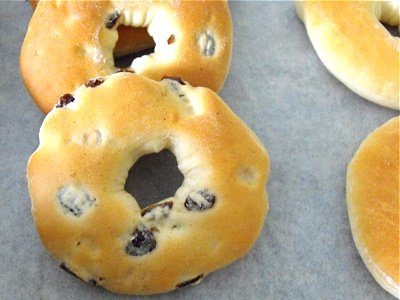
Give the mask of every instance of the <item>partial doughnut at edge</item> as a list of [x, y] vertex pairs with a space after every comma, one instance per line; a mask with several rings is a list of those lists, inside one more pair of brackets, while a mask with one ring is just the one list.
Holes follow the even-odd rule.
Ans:
[[400, 243], [399, 216], [400, 174], [400, 166], [399, 162], [400, 150], [399, 144], [400, 140], [400, 118], [396, 116], [369, 134], [362, 143], [349, 164], [347, 172], [347, 205], [352, 234], [357, 248], [366, 266], [377, 282], [395, 297], [400, 298], [400, 275], [399, 271], [400, 265], [399, 251]]
[[399, 75], [400, 39], [391, 35], [379, 21], [398, 27], [400, 10], [398, 1], [296, 1], [297, 14], [304, 23], [309, 37], [319, 57], [330, 72], [349, 88], [362, 97], [383, 106], [395, 109], [400, 109]]

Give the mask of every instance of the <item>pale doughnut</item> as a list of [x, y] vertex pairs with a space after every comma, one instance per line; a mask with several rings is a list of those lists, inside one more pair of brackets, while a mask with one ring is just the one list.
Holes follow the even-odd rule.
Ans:
[[399, 146], [400, 134], [399, 130], [400, 124], [400, 119], [397, 117], [392, 119], [371, 133], [362, 143], [349, 165], [347, 173], [347, 207], [354, 241], [361, 256], [368, 269], [379, 284], [394, 296], [400, 298], [399, 273], [400, 262], [399, 243], [399, 195], [400, 191], [399, 168], [399, 160], [400, 150]]
[[[126, 55], [143, 51], [154, 47], [154, 42], [152, 38], [148, 34], [146, 28], [137, 28], [129, 26], [120, 25], [118, 28], [118, 40], [113, 53], [114, 53], [115, 57], [121, 57]], [[40, 0], [30, 0], [31, 5], [34, 10]]]
[[205, 86], [217, 91], [222, 87], [228, 71], [231, 56], [232, 36], [232, 26], [229, 8], [226, 1], [54, 1], [47, 1], [41, 0], [33, 15], [21, 50], [20, 63], [23, 80], [29, 92], [41, 110], [48, 113], [62, 94], [75, 89], [92, 77], [103, 76], [117, 72], [113, 59], [113, 49], [118, 38], [116, 27], [121, 24], [139, 27], [146, 27], [156, 43], [155, 52], [135, 59], [129, 70], [159, 81], [166, 76], [174, 76], [182, 78], [195, 86]]
[[[61, 267], [87, 282], [99, 285], [114, 292], [132, 294], [150, 294], [166, 292], [198, 281], [209, 273], [234, 261], [248, 252], [262, 230], [268, 207], [265, 186], [269, 171], [269, 162], [267, 154], [261, 143], [251, 131], [223, 102], [215, 93], [206, 88], [194, 88], [178, 79], [165, 79], [159, 82], [131, 73], [118, 73], [105, 78], [95, 78], [71, 94], [64, 95], [54, 109], [46, 116], [40, 131], [40, 145], [30, 158], [28, 165], [28, 181], [34, 219], [39, 234], [48, 251], [62, 263]], [[133, 197], [123, 189], [130, 167], [143, 155], [160, 151], [166, 148], [175, 154], [184, 181], [174, 196], [142, 210]]]
[[296, 2], [298, 16], [303, 20], [309, 37], [318, 55], [330, 72], [354, 92], [367, 99], [383, 106], [399, 110], [400, 105], [399, 94], [399, 73], [400, 41], [398, 37], [392, 36], [380, 22], [381, 21], [390, 25], [399, 25], [399, 0], [394, 1], [300, 1]]

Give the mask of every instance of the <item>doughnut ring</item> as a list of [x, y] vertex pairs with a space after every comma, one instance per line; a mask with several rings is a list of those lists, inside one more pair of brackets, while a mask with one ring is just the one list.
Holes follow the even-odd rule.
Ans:
[[378, 283], [386, 290], [396, 297], [400, 298], [399, 271], [400, 262], [399, 257], [399, 199], [400, 189], [399, 173], [400, 167], [399, 163], [400, 117], [395, 117], [371, 133], [362, 143], [349, 165], [347, 173], [347, 205], [352, 233], [357, 248], [368, 269]]
[[400, 39], [391, 35], [379, 21], [395, 26], [399, 25], [400, 12], [399, 1], [297, 1], [296, 6], [298, 15], [305, 25], [309, 37], [320, 59], [332, 74], [355, 93], [367, 99], [380, 105], [394, 109], [400, 109], [399, 90], [399, 73]]
[[[143, 51], [147, 50], [154, 47], [154, 42], [152, 38], [148, 34], [146, 28], [139, 27], [137, 28], [129, 26], [120, 25], [118, 28], [118, 36], [119, 36], [116, 46], [115, 44], [114, 55], [116, 57], [121, 57], [126, 55]], [[31, 0], [30, 2], [33, 10], [38, 4], [39, 0]]]
[[[72, 93], [63, 95], [53, 110], [46, 117], [39, 133], [40, 145], [30, 158], [27, 171], [28, 183], [35, 223], [42, 241], [50, 253], [61, 262], [61, 267], [85, 281], [118, 293], [135, 294], [151, 294], [165, 292], [198, 282], [209, 273], [230, 263], [242, 256], [250, 249], [260, 233], [268, 210], [268, 204], [265, 186], [269, 171], [269, 160], [266, 151], [256, 136], [223, 102], [213, 91], [201, 87], [195, 88], [177, 78], [167, 79], [157, 82], [143, 76], [122, 72], [103, 78], [92, 79]], [[174, 196], [142, 209], [133, 197], [123, 189], [129, 169], [143, 155], [158, 152], [167, 148], [175, 155], [184, 180]]]
[[[102, 77], [120, 71], [114, 65], [113, 50], [118, 39], [117, 28], [120, 24], [137, 27], [146, 27], [149, 34], [156, 43], [154, 53], [136, 58], [127, 70], [158, 80], [164, 77], [180, 77], [195, 86], [205, 86], [217, 92], [224, 83], [231, 59], [232, 27], [229, 8], [226, 1], [159, 1], [40, 1], [32, 17], [21, 49], [20, 62], [22, 77], [27, 88], [36, 103], [43, 112], [49, 112], [65, 91], [72, 91], [91, 78]], [[51, 34], [42, 28], [51, 28]]]

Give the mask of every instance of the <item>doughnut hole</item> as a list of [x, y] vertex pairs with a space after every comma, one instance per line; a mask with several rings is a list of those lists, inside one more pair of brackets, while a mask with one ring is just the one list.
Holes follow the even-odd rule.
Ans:
[[[150, 16], [149, 12], [143, 11], [138, 11], [127, 9], [125, 9], [120, 12], [117, 10], [109, 16], [107, 27], [110, 29], [116, 26], [118, 34], [118, 39], [113, 50], [114, 66], [120, 69], [126, 69], [130, 68], [133, 61], [136, 58], [154, 53], [155, 47], [155, 42], [152, 36], [148, 32], [147, 27], [150, 20]], [[131, 51], [133, 47], [136, 51]]]
[[124, 8], [116, 5], [114, 12], [110, 13], [105, 21], [105, 31], [100, 34], [103, 46], [112, 52], [104, 54], [107, 60], [113, 58], [114, 71], [123, 70], [141, 73], [145, 69], [148, 63], [153, 61], [157, 58], [166, 56], [170, 57], [176, 43], [177, 38], [174, 32], [175, 30], [170, 24], [169, 16], [162, 10], [154, 8], [139, 8], [135, 6], [126, 5]]
[[[122, 56], [117, 56], [114, 50], [113, 54], [114, 62], [114, 66], [118, 69], [129, 69], [134, 59], [147, 55], [154, 53], [155, 46], [154, 41], [151, 37], [147, 34], [149, 38], [153, 40], [153, 46], [144, 49], [139, 51], [128, 53]], [[133, 30], [138, 30], [143, 28], [136, 28], [132, 27]], [[117, 43], [117, 45], [120, 40], [120, 38], [119, 38]]]
[[398, 26], [394, 26], [383, 23], [382, 24], [391, 35], [395, 37], [400, 37], [400, 27]]
[[[158, 153], [154, 153], [143, 156], [132, 166], [128, 174], [128, 177], [125, 183], [125, 190], [133, 196], [137, 201], [140, 207], [144, 209], [164, 199], [174, 196], [176, 191], [182, 184], [184, 177], [178, 168], [176, 156], [170, 151], [165, 149]], [[162, 212], [166, 211], [166, 206]]]

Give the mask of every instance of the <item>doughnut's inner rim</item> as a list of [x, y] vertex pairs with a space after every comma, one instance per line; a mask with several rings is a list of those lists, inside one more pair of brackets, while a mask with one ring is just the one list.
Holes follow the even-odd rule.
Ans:
[[[156, 9], [148, 7], [144, 10], [138, 11], [133, 8], [124, 6], [124, 7], [117, 6], [106, 14], [105, 21], [113, 14], [118, 13], [119, 16], [115, 24], [112, 28], [108, 28], [104, 27], [103, 30], [108, 31], [115, 31], [118, 37], [113, 44], [111, 48], [107, 47], [103, 49], [106, 52], [112, 51], [109, 53], [105, 53], [106, 61], [108, 61], [109, 68], [113, 69], [113, 73], [123, 70], [134, 72], [136, 72], [137, 67], [133, 66], [137, 63], [139, 59], [146, 58], [151, 58], [154, 62], [165, 49], [165, 45], [170, 45], [175, 43], [176, 37], [175, 33], [171, 32], [167, 37], [154, 36], [149, 29], [156, 18], [164, 18], [168, 20], [166, 23], [170, 25], [168, 14], [161, 9]], [[130, 64], [123, 62], [128, 67], [121, 68], [115, 64], [114, 52], [119, 36], [117, 28], [121, 25], [134, 28], [146, 28], [148, 35], [154, 40], [154, 47], [150, 49], [127, 55], [122, 57], [122, 59], [131, 60]], [[136, 12], [142, 16], [142, 21], [140, 25], [134, 24], [133, 17], [131, 19], [127, 18], [125, 14], [134, 14]], [[103, 22], [105, 26], [107, 21]], [[169, 40], [173, 40], [172, 44]], [[173, 26], [170, 26], [170, 31]]]
[[396, 38], [400, 38], [400, 26], [398, 25], [390, 25], [386, 23], [381, 22], [381, 23], [384, 27], [389, 33], [391, 35]]
[[400, 36], [400, 16], [398, 16], [393, 18], [393, 15], [399, 14], [400, 7], [396, 1], [388, 1], [379, 3], [379, 14], [375, 9], [373, 12], [377, 20], [391, 36], [398, 39]]
[[[173, 197], [177, 189], [182, 185], [184, 178], [183, 173], [179, 170], [176, 156], [168, 149], [163, 149], [157, 153], [146, 154], [138, 158], [129, 171], [127, 179], [124, 186], [124, 189], [135, 198], [143, 212], [143, 210], [150, 206], [158, 203], [168, 198]], [[155, 189], [156, 187], [157, 196], [152, 196], [144, 195], [145, 191], [150, 189], [150, 186], [146, 186], [148, 180], [148, 176], [143, 176], [146, 178], [145, 183], [140, 183], [139, 187], [138, 177], [142, 175], [150, 175], [150, 183], [156, 183]], [[161, 180], [152, 180], [153, 178], [158, 179], [163, 176], [170, 176], [173, 175], [174, 180], [169, 180], [169, 182], [174, 181], [171, 187], [164, 187], [162, 192], [158, 188], [162, 185]], [[159, 167], [159, 175], [155, 178], [154, 170]], [[158, 160], [160, 165], [156, 164]], [[166, 173], [171, 170], [173, 172]], [[179, 181], [177, 185], [175, 181]], [[163, 194], [160, 198], [160, 193]]]
[[125, 70], [128, 70], [135, 59], [146, 55], [150, 55], [154, 53], [155, 45], [154, 47], [143, 50], [142, 51], [134, 52], [118, 57], [116, 57], [113, 53], [114, 65], [117, 69]]

